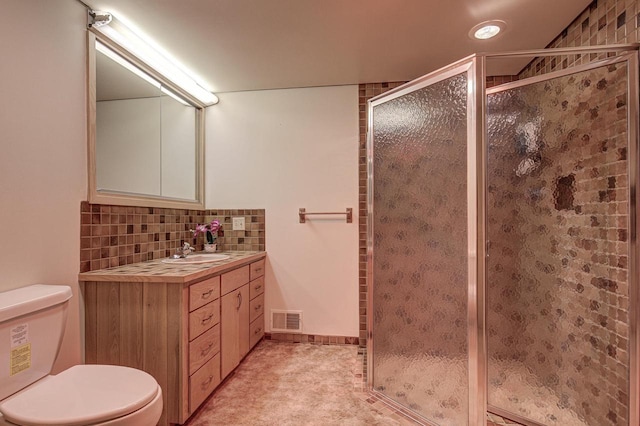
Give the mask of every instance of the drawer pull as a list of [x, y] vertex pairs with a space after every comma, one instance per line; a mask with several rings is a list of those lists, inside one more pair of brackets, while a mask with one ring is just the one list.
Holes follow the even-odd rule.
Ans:
[[202, 382], [201, 387], [204, 390], [206, 390], [209, 385], [210, 385], [213, 380], [213, 375], [210, 375], [206, 381]]
[[260, 285], [256, 285], [254, 288], [254, 290], [258, 291], [259, 290], [260, 290], [262, 286]]
[[255, 272], [259, 272], [262, 271], [262, 268], [257, 268], [256, 267]]
[[205, 348], [201, 349], [201, 356], [204, 356], [208, 354], [212, 348], [213, 347], [213, 343], [212, 342]]
[[201, 298], [204, 299], [205, 299], [209, 298], [212, 294], [213, 293], [213, 289], [210, 289], [209, 291], [202, 293]]
[[255, 311], [257, 311], [261, 309], [262, 307], [262, 305], [258, 305], [255, 307]]
[[260, 328], [256, 329], [257, 330], [253, 333], [256, 335], [259, 334], [262, 330], [261, 326]]
[[212, 320], [213, 316], [213, 314], [210, 314], [208, 317], [201, 320], [201, 324], [204, 325], [208, 323]]

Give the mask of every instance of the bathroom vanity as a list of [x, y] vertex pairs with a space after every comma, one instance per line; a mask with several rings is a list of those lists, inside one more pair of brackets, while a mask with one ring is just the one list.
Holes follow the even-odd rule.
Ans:
[[160, 425], [183, 424], [264, 335], [264, 290], [265, 252], [231, 252], [229, 259], [214, 263], [196, 264], [167, 264], [158, 260], [80, 274], [79, 279], [85, 307], [85, 359], [87, 364], [109, 364], [129, 366], [143, 370], [153, 375], [162, 388], [164, 404]]

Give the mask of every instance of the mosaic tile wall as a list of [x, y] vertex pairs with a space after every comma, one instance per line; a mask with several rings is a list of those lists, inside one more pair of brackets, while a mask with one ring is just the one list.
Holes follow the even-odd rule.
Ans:
[[[640, 31], [640, 0], [595, 0], [559, 35], [546, 47], [550, 48], [573, 47], [593, 45], [603, 45], [633, 43], [639, 41]], [[536, 58], [520, 72], [519, 77], [524, 78], [566, 68], [575, 65], [588, 63], [595, 59], [604, 58], [606, 54], [582, 54], [553, 57]]]
[[486, 88], [489, 88], [503, 84], [505, 84], [511, 82], [516, 81], [520, 78], [516, 75], [511, 75], [509, 76], [492, 76], [486, 77]]
[[[265, 213], [264, 209], [238, 210], [192, 210], [104, 205], [81, 202], [80, 261], [80, 272], [84, 272], [135, 263], [170, 256], [183, 240], [194, 245], [191, 229], [195, 229], [196, 224], [218, 219], [223, 225], [218, 240], [218, 251], [250, 251], [265, 250]], [[232, 231], [231, 217], [245, 216], [245, 231]], [[198, 250], [203, 250], [204, 237], [199, 235], [195, 243]]]
[[488, 237], [490, 241], [487, 284], [489, 355], [489, 404], [548, 425], [628, 425], [629, 330], [628, 325], [628, 197], [626, 115], [626, 66], [618, 64], [497, 93], [488, 97], [489, 144], [488, 163]]

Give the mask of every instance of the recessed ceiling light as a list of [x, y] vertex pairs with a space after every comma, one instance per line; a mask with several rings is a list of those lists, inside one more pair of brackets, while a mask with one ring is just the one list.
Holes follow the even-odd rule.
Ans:
[[469, 35], [472, 39], [483, 40], [489, 39], [494, 37], [498, 35], [501, 31], [505, 29], [506, 25], [505, 21], [495, 20], [483, 22], [475, 26], [470, 30]]

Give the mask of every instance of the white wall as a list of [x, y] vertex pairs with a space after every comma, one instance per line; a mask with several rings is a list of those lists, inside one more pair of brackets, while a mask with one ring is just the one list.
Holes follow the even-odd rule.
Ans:
[[74, 292], [63, 345], [56, 366], [56, 372], [81, 361], [78, 291], [80, 202], [86, 197], [85, 31], [86, 17], [84, 8], [76, 1], [0, 0], [0, 136], [0, 291], [38, 283], [70, 285]]
[[[341, 86], [334, 87], [244, 92], [220, 94], [220, 104], [206, 109], [206, 208], [266, 208], [266, 247], [268, 254], [265, 313], [273, 309], [303, 310], [304, 334], [358, 336], [358, 86]], [[342, 211], [349, 206], [354, 209], [353, 223], [347, 224], [343, 216], [330, 220], [315, 219], [303, 224], [299, 224], [297, 212], [301, 206], [311, 211]], [[271, 326], [267, 320], [267, 332]]]

